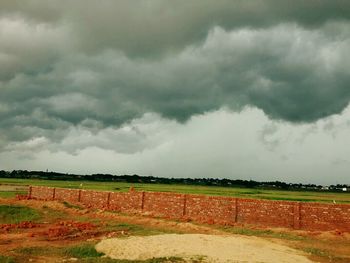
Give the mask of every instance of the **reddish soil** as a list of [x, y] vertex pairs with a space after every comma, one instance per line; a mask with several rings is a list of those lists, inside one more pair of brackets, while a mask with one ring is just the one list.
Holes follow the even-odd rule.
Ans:
[[[134, 233], [128, 233], [128, 229], [111, 230], [106, 227], [111, 222], [138, 225], [146, 228], [181, 233], [214, 234], [228, 234], [221, 228], [209, 225], [200, 225], [187, 222], [173, 221], [136, 215], [127, 215], [100, 210], [96, 210], [69, 208], [60, 202], [54, 201], [25, 200], [25, 198], [13, 199], [0, 199], [0, 204], [17, 205], [23, 205], [37, 209], [42, 212], [44, 216], [40, 223], [22, 222], [19, 224], [6, 224], [0, 225], [0, 254], [18, 257], [15, 250], [19, 248], [32, 247], [66, 247], [70, 245], [76, 245], [82, 242], [91, 241], [98, 241], [106, 237], [115, 237], [132, 234]], [[296, 231], [285, 229], [271, 229], [277, 233], [275, 238], [267, 237], [271, 241], [304, 250], [309, 248], [324, 249], [328, 251], [331, 255], [317, 255], [317, 253], [310, 254], [309, 258], [318, 262], [350, 262], [350, 235], [339, 231], [317, 232]], [[33, 256], [30, 262], [55, 262], [55, 257]], [[279, 232], [282, 236], [290, 234], [298, 237], [306, 237], [306, 240], [294, 240], [286, 238], [277, 238]], [[269, 230], [266, 228], [243, 226], [250, 231], [258, 231]], [[27, 263], [28, 256], [23, 255], [22, 261]]]

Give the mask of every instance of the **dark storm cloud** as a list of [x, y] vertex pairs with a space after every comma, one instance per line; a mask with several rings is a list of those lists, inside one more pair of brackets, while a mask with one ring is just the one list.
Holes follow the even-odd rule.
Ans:
[[93, 131], [110, 127], [119, 127], [148, 112], [155, 112], [167, 118], [184, 121], [195, 115], [225, 107], [235, 110], [240, 110], [247, 105], [258, 107], [272, 118], [295, 122], [310, 122], [342, 111], [350, 99], [349, 49], [350, 45], [349, 27], [350, 3], [345, 1], [281, 1], [71, 1], [2, 1], [0, 5], [0, 142], [22, 141], [41, 136], [58, 141], [65, 137], [71, 126], [80, 126]]
[[132, 56], [144, 56], [157, 55], [181, 49], [194, 42], [204, 40], [209, 30], [214, 26], [219, 26], [228, 30], [243, 27], [261, 28], [282, 23], [295, 22], [306, 27], [317, 27], [331, 20], [345, 20], [350, 18], [350, 2], [346, 0], [336, 0], [330, 1], [311, 0], [307, 1], [301, 0], [292, 1], [270, 0], [256, 0], [252, 1], [240, 0], [210, 0], [194, 1], [182, 0], [178, 1], [166, 0], [137, 1], [121, 0], [116, 1], [108, 0], [99, 1], [91, 0], [72, 1], [68, 0], [58, 1], [46, 1], [30, 0], [26, 1], [14, 0], [2, 0], [0, 12], [3, 16], [20, 17], [39, 23], [65, 24], [71, 28], [79, 39], [79, 50], [98, 52], [102, 49], [109, 48], [122, 50]]

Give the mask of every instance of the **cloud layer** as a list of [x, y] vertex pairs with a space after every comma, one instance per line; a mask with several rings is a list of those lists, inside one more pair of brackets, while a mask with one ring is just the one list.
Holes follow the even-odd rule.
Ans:
[[[168, 126], [175, 129], [176, 123], [183, 125], [197, 116], [204, 116], [223, 109], [238, 113], [247, 108], [258, 108], [276, 123], [311, 124], [344, 111], [350, 101], [350, 54], [350, 1], [293, 1], [293, 5], [286, 1], [269, 0], [249, 1], [210, 0], [200, 1], [45, 1], [5, 1], [0, 2], [0, 152], [48, 149], [52, 152], [59, 151], [75, 154], [91, 146], [124, 154], [133, 154], [157, 147], [166, 137]], [[139, 121], [145, 119], [152, 132], [160, 136], [150, 140], [143, 138], [138, 127]], [[274, 127], [264, 128], [265, 134], [273, 133]], [[159, 119], [169, 121], [165, 126], [159, 124]], [[273, 147], [274, 141], [267, 143], [264, 147]], [[117, 133], [118, 142], [112, 142]]]
[[153, 114], [148, 114], [119, 129], [105, 129], [96, 133], [87, 131], [79, 127], [71, 127], [64, 140], [57, 142], [50, 142], [41, 137], [24, 142], [10, 144], [5, 152], [0, 153], [0, 166], [4, 169], [32, 169], [82, 173], [95, 173], [134, 174], [174, 177], [210, 177], [251, 179], [263, 181], [270, 180], [324, 184], [350, 183], [348, 173], [350, 166], [350, 144], [348, 137], [350, 130], [350, 108], [346, 109], [342, 115], [332, 117], [310, 124], [296, 125], [273, 121], [258, 109], [247, 108], [238, 114], [225, 109], [194, 117], [184, 125]]

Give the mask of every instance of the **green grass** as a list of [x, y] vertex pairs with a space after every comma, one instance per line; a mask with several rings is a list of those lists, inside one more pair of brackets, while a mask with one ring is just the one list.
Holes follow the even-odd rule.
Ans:
[[[350, 203], [350, 193], [344, 193], [320, 192], [296, 191], [270, 190], [231, 187], [197, 186], [186, 185], [160, 184], [147, 184], [116, 182], [102, 182], [80, 181], [64, 181], [50, 180], [28, 179], [16, 179], [0, 178], [0, 183], [6, 184], [46, 186], [67, 188], [84, 189], [107, 191], [125, 192], [129, 190], [132, 185], [136, 191], [174, 192], [189, 194], [200, 194], [222, 196], [229, 196], [243, 198], [251, 198], [273, 200], [283, 200], [309, 202], [333, 202], [334, 199], [337, 203]], [[82, 182], [83, 186], [79, 187]]]
[[50, 256], [55, 255], [60, 255], [64, 254], [62, 252], [63, 249], [58, 247], [44, 246], [46, 247], [25, 247], [16, 249], [12, 252], [16, 252], [14, 253], [28, 256], [41, 256], [48, 255]]
[[306, 239], [306, 237], [288, 233], [282, 232], [277, 232], [272, 230], [266, 229], [253, 229], [241, 227], [222, 227], [220, 229], [230, 233], [235, 234], [251, 236], [265, 237], [272, 238], [276, 238], [290, 240], [302, 240]]
[[[138, 263], [154, 263], [177, 262], [183, 262], [183, 259], [178, 257], [160, 258], [155, 258], [147, 260], [129, 260], [113, 259], [106, 257], [102, 257], [104, 254], [96, 251], [94, 244], [90, 243], [85, 244], [76, 246], [71, 246], [66, 248], [58, 247], [30, 247], [20, 248], [13, 251], [18, 255], [25, 256], [56, 256], [61, 258], [66, 257], [71, 257], [79, 259], [75, 262], [86, 263], [129, 263], [133, 262]], [[15, 262], [13, 261], [7, 261], [10, 263]], [[8, 262], [6, 261], [1, 261], [0, 257], [0, 262]]]
[[43, 220], [51, 222], [59, 220], [63, 220], [70, 219], [70, 215], [63, 211], [59, 210], [53, 209], [45, 205], [42, 208], [42, 215], [44, 218]]
[[15, 263], [14, 259], [11, 257], [6, 256], [2, 255], [0, 255], [0, 263]]
[[5, 224], [14, 223], [18, 223], [24, 221], [35, 221], [39, 219], [41, 217], [38, 211], [29, 207], [21, 206], [0, 205], [0, 223]]
[[323, 258], [330, 262], [349, 262], [348, 260], [349, 258], [336, 255], [335, 255], [329, 251], [326, 250], [313, 247], [306, 247], [301, 250], [311, 255], [321, 258]]
[[64, 253], [66, 256], [78, 258], [95, 258], [103, 256], [105, 254], [96, 251], [94, 244], [81, 244], [83, 245], [69, 247], [64, 250]]
[[17, 195], [19, 194], [22, 195], [27, 194], [26, 192], [10, 191], [0, 191], [0, 198], [13, 198]]
[[303, 251], [310, 254], [322, 257], [329, 257], [329, 253], [327, 251], [315, 248], [309, 247], [308, 248], [304, 248]]
[[124, 231], [129, 235], [138, 236], [142, 236], [155, 235], [169, 233], [175, 233], [175, 231], [173, 231], [165, 229], [154, 228], [146, 227], [139, 225], [124, 223], [116, 223], [112, 221], [111, 221], [107, 223], [107, 225], [102, 228], [106, 231], [111, 232], [115, 232]]

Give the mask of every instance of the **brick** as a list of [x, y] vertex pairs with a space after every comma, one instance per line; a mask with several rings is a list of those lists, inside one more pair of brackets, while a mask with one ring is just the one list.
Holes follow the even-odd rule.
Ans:
[[79, 203], [87, 207], [108, 209], [121, 212], [143, 214], [167, 218], [191, 220], [198, 222], [213, 224], [233, 224], [237, 223], [259, 225], [270, 227], [282, 227], [309, 230], [336, 230], [350, 232], [350, 205], [344, 204], [304, 203], [285, 201], [277, 201], [250, 199], [244, 199], [218, 196], [196, 195], [173, 193], [149, 192], [139, 192], [135, 191], [125, 192], [110, 192], [44, 187], [32, 186], [30, 192], [30, 197], [34, 199], [47, 200], [56, 200], [65, 201], [73, 203]]

